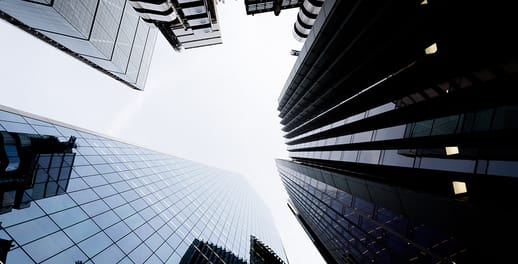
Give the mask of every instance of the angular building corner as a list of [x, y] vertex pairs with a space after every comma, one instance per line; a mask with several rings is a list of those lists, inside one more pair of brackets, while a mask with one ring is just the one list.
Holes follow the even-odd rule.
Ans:
[[[290, 199], [289, 206], [328, 263], [493, 263], [514, 258], [514, 243], [508, 240], [518, 235], [517, 221], [518, 157], [515, 152], [518, 145], [518, 99], [513, 94], [518, 85], [518, 41], [513, 37], [515, 18], [508, 4], [483, 1], [352, 1], [326, 0], [314, 22], [279, 98], [278, 110], [291, 160], [277, 160], [277, 168]], [[489, 21], [481, 17], [493, 17]]]
[[177, 1], [145, 1], [122, 0], [112, 1], [103, 0], [93, 1], [45, 0], [37, 1], [12, 0], [1, 0], [0, 5], [0, 18], [10, 23], [107, 75], [137, 90], [144, 90], [158, 33], [159, 30], [176, 51], [186, 49], [222, 44], [218, 20], [216, 12], [216, 2], [212, 0], [188, 1], [183, 0]]
[[[279, 236], [268, 208], [240, 175], [126, 143], [88, 131], [6, 107], [0, 105], [0, 261], [7, 264], [24, 263], [246, 263], [287, 263], [287, 259]], [[274, 259], [279, 262], [253, 262], [252, 259]]]

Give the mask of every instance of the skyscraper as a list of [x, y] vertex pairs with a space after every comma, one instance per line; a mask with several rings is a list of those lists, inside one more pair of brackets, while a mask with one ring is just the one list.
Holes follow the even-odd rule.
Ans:
[[253, 15], [262, 13], [266, 13], [273, 12], [277, 17], [280, 13], [284, 9], [299, 8], [302, 4], [303, 0], [263, 0], [245, 0], [244, 2], [247, 15]]
[[0, 5], [0, 17], [38, 38], [76, 58], [96, 69], [138, 90], [144, 89], [156, 40], [157, 28], [176, 51], [214, 45], [222, 43], [215, 0], [185, 1], [172, 1], [124, 0], [110, 1], [106, 0], [94, 1], [45, 0], [39, 1], [9, 0], [1, 0]]
[[[12, 206], [0, 213], [0, 259], [6, 263], [176, 263], [195, 255], [202, 260], [217, 259], [232, 259], [250, 263], [251, 239], [255, 238], [272, 250], [279, 259], [288, 263], [279, 237], [275, 230], [269, 210], [240, 175], [129, 144], [41, 117], [2, 107], [0, 113], [0, 128], [2, 132], [0, 185], [3, 204], [14, 200], [23, 193], [24, 206]], [[15, 180], [21, 183], [13, 187]]]
[[222, 42], [218, 16], [217, 15], [216, 0], [167, 0], [129, 0], [129, 1], [145, 22], [153, 23], [175, 50], [189, 49], [221, 44]]
[[254, 15], [256, 14], [273, 12], [277, 17], [283, 9], [299, 8], [296, 21], [294, 22], [293, 31], [293, 36], [297, 41], [304, 42], [312, 28], [313, 25], [323, 5], [323, 0], [274, 0], [276, 1], [268, 0], [244, 0], [247, 15]]
[[478, 1], [423, 1], [407, 2], [377, 1], [325, 1], [298, 57], [279, 99], [279, 114], [291, 160], [278, 160], [277, 165], [290, 199], [289, 206], [328, 263], [489, 263], [513, 258], [513, 244], [505, 241], [518, 233], [515, 205], [518, 199], [514, 194], [518, 189], [518, 159], [514, 152], [517, 146], [518, 102], [512, 92], [518, 85], [517, 42], [512, 36], [515, 22], [507, 4]]
[[4, 0], [0, 2], [0, 17], [38, 38], [76, 58], [96, 69], [126, 84], [135, 89], [143, 90], [145, 85], [157, 34], [156, 28], [150, 24], [143, 21], [127, 1], [123, 0], [115, 1], [70, 1], [66, 0], [40, 1]]

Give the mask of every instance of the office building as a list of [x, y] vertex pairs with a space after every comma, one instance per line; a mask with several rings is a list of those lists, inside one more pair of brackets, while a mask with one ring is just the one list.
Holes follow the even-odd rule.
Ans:
[[280, 14], [281, 10], [295, 8], [299, 8], [302, 4], [304, 0], [245, 0], [245, 9], [247, 15], [252, 15], [263, 13], [268, 13], [273, 12], [277, 16]]
[[123, 0], [119, 1], [72, 1], [64, 0], [42, 1], [4, 0], [0, 2], [0, 17], [34, 36], [59, 49], [113, 78], [118, 80], [135, 89], [143, 90], [145, 85], [157, 34], [156, 28], [140, 19], [129, 3]]
[[289, 206], [328, 263], [493, 263], [514, 258], [514, 244], [506, 241], [518, 234], [515, 204], [518, 200], [515, 194], [518, 189], [518, 159], [515, 150], [518, 145], [518, 101], [512, 93], [518, 85], [517, 41], [513, 36], [515, 21], [508, 4], [479, 1], [415, 1], [407, 2], [379, 1], [342, 1], [326, 0], [309, 34], [281, 93], [278, 110], [291, 160], [277, 160], [278, 169], [290, 198]]
[[106, 0], [92, 1], [47, 0], [37, 1], [13, 0], [1, 0], [0, 5], [0, 17], [23, 30], [132, 88], [140, 90], [144, 90], [157, 35], [157, 31], [161, 32], [164, 37], [176, 51], [221, 44], [222, 42], [215, 0], [185, 1], [145, 1], [124, 0], [110, 1]]
[[255, 237], [274, 252], [279, 259], [287, 264], [287, 258], [267, 207], [240, 175], [126, 143], [41, 117], [2, 107], [0, 112], [1, 150], [0, 190], [2, 206], [0, 214], [0, 258], [4, 263], [179, 263], [193, 254], [204, 259], [237, 260], [250, 263], [251, 237]]
[[247, 15], [252, 15], [263, 13], [268, 13], [273, 12], [275, 16], [278, 16], [283, 9], [300, 8], [293, 26], [293, 35], [296, 40], [303, 43], [308, 36], [317, 17], [320, 12], [324, 1], [322, 0], [244, 0]]
[[197, 0], [193, 1], [187, 0], [175, 0], [169, 1], [163, 0], [159, 1], [153, 0], [128, 0], [144, 21], [154, 24], [170, 44], [177, 51], [222, 44], [222, 40], [219, 25], [219, 20], [217, 15], [216, 0]]
[[271, 249], [254, 236], [250, 236], [250, 257], [247, 261], [237, 256], [233, 253], [217, 245], [196, 239], [193, 242], [181, 259], [180, 264], [248, 264], [246, 263], [255, 264], [285, 264], [285, 262]]

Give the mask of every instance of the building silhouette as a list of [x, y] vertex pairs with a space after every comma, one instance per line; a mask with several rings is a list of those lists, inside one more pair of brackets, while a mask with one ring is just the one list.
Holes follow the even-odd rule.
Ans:
[[18, 133], [12, 133], [0, 131], [0, 170], [0, 214], [10, 212], [12, 208], [19, 209], [25, 208], [29, 206], [31, 201], [50, 197], [64, 193], [68, 185], [75, 155], [72, 151], [74, 147], [75, 137], [70, 137], [66, 142], [60, 142], [55, 136], [44, 136], [32, 134]]
[[208, 242], [202, 241], [195, 239], [185, 253], [181, 259], [180, 264], [207, 264], [211, 263], [216, 264], [222, 264], [226, 263], [233, 264], [246, 264], [247, 262], [243, 259], [237, 256], [231, 252], [226, 250], [226, 249]]
[[507, 4], [498, 3], [435, 1], [396, 2], [386, 1], [325, 1], [281, 93], [278, 110], [291, 160], [277, 160], [278, 169], [290, 198], [289, 206], [328, 263], [452, 263], [495, 262], [513, 258], [513, 246], [505, 239], [517, 235], [515, 205], [517, 200], [514, 194], [518, 188], [518, 159], [514, 152], [517, 145], [518, 103], [512, 92], [518, 84], [517, 43], [512, 34], [515, 22]]
[[252, 235], [250, 238], [250, 264], [285, 264], [281, 257], [272, 249], [268, 245], [264, 244], [261, 240], [256, 237]]
[[[2, 106], [0, 110], [0, 125], [5, 153], [1, 158], [4, 172], [13, 170], [16, 160], [6, 135], [29, 137], [41, 140], [38, 145], [53, 149], [50, 155], [40, 155], [37, 164], [34, 187], [22, 190], [27, 206], [13, 207], [0, 214], [0, 260], [8, 263], [179, 263], [194, 241], [208, 241], [245, 262], [250, 260], [250, 236], [257, 237], [283, 260], [288, 261], [268, 208], [240, 175], [119, 141], [85, 130]], [[222, 253], [213, 247], [207, 248], [196, 253], [209, 259], [212, 255]], [[5, 188], [3, 181], [16, 176], [1, 174], [1, 188]], [[65, 153], [65, 159], [53, 158], [60, 155], [58, 149]], [[18, 153], [29, 153], [28, 148], [22, 151], [19, 144]], [[10, 189], [2, 189], [3, 200]], [[50, 193], [34, 192], [46, 188]], [[9, 163], [4, 166], [5, 156], [9, 156]], [[62, 180], [67, 182], [55, 191]], [[40, 183], [48, 187], [35, 188]], [[73, 154], [73, 163], [67, 156]]]
[[273, 250], [258, 239], [253, 235], [250, 236], [250, 257], [247, 261], [240, 257], [236, 256], [233, 252], [212, 243], [195, 239], [181, 259], [180, 264], [244, 264], [248, 263], [253, 264], [286, 264]]

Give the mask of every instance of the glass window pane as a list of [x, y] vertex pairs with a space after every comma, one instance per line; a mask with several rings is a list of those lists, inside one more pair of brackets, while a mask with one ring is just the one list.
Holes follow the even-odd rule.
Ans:
[[157, 254], [160, 259], [164, 262], [168, 259], [171, 254], [172, 254], [173, 250], [167, 243], [165, 243], [163, 244], [157, 249], [159, 250], [156, 250], [155, 254]]
[[95, 200], [99, 199], [99, 198], [91, 189], [87, 189], [81, 191], [69, 193], [69, 194], [76, 203], [81, 204], [82, 204]]
[[4, 111], [0, 111], [0, 120], [8, 121], [12, 121], [22, 123], [26, 123], [26, 120], [21, 116], [17, 114], [12, 113]]
[[142, 244], [132, 252], [129, 255], [132, 260], [136, 263], [144, 263], [147, 258], [152, 254], [151, 250], [144, 244]]
[[45, 237], [23, 247], [27, 252], [36, 262], [40, 263], [51, 256], [58, 253], [63, 250], [73, 245], [73, 242], [69, 239], [68, 239], [64, 233], [61, 231]]
[[50, 215], [50, 216], [61, 228], [65, 228], [88, 218], [88, 217], [80, 208], [76, 207], [67, 210]]
[[117, 244], [125, 253], [129, 253], [131, 251], [140, 244], [142, 243], [140, 239], [133, 233], [130, 233], [119, 241], [118, 240]]
[[145, 242], [152, 251], [154, 251], [158, 249], [164, 241], [158, 234], [159, 233], [155, 233], [149, 237]]
[[93, 218], [96, 223], [102, 228], [104, 229], [120, 221], [120, 218], [112, 211], [108, 211], [106, 212]]
[[76, 243], [77, 243], [96, 233], [100, 231], [99, 227], [92, 221], [89, 219], [76, 225], [70, 227], [64, 230], [67, 235]]
[[110, 238], [115, 241], [116, 241], [130, 233], [131, 231], [129, 228], [125, 223], [121, 222], [118, 223], [112, 226], [105, 230], [105, 231]]
[[91, 217], [95, 216], [106, 211], [110, 209], [102, 200], [98, 200], [93, 202], [92, 202], [82, 205], [81, 208]]
[[17, 249], [10, 251], [9, 252], [7, 255], [6, 263], [35, 263], [20, 249], [22, 248], [17, 248]]
[[45, 199], [37, 200], [36, 203], [41, 206], [41, 208], [49, 214], [62, 210], [72, 207], [77, 206], [74, 202], [69, 196], [65, 195], [59, 195], [51, 197]]
[[30, 125], [26, 124], [17, 123], [7, 122], [2, 122], [2, 126], [8, 131], [11, 132], [22, 133], [37, 134], [37, 133]]
[[147, 239], [154, 231], [147, 223], [144, 223], [143, 225], [136, 229], [135, 233], [143, 240]]
[[[75, 246], [74, 246], [51, 258], [44, 262], [49, 264], [54, 263], [77, 263], [77, 261], [81, 261], [85, 262], [88, 258], [87, 257], [80, 249]], [[18, 262], [21, 263], [23, 262]]]
[[154, 255], [152, 255], [146, 260], [145, 264], [149, 264], [162, 263], [162, 262], [157, 256], [153, 254]]
[[113, 243], [110, 238], [106, 236], [103, 232], [100, 232], [95, 235], [80, 243], [79, 246], [89, 257], [92, 257], [106, 248]]
[[107, 184], [107, 183], [101, 175], [93, 175], [95, 176], [82, 177], [82, 178], [90, 187], [94, 187]]
[[45, 214], [44, 213], [38, 206], [31, 206], [27, 208], [25, 208], [22, 210], [13, 210], [7, 214], [0, 214], [0, 222], [2, 223], [2, 227], [8, 227], [12, 225], [20, 223], [28, 220], [37, 218]]
[[134, 214], [136, 215], [131, 216], [128, 218], [124, 219], [124, 222], [133, 230], [135, 229], [144, 223], [144, 221], [138, 214]]
[[115, 245], [112, 245], [107, 249], [102, 252], [98, 255], [93, 258], [93, 262], [96, 263], [115, 263], [124, 257], [124, 253]]
[[[59, 229], [49, 218], [45, 216], [37, 219], [14, 226], [7, 228], [7, 232], [15, 239], [18, 244], [22, 245], [26, 243], [36, 239], [54, 232]], [[31, 230], [30, 233], [26, 231]]]

